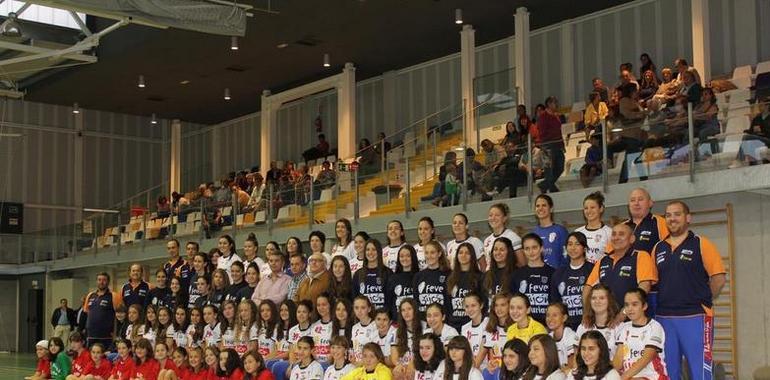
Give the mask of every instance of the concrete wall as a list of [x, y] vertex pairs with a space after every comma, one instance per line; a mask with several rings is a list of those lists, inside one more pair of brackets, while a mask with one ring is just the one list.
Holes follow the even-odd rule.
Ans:
[[16, 278], [4, 276], [0, 276], [0, 289], [2, 289], [3, 297], [0, 297], [0, 351], [15, 351], [18, 337], [19, 328], [17, 325], [18, 316], [17, 297], [17, 288], [18, 282]]

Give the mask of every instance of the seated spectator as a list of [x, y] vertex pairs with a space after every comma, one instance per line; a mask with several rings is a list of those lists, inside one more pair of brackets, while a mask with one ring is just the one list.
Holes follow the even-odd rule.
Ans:
[[[477, 185], [480, 181], [481, 176], [484, 170], [484, 166], [480, 162], [476, 161], [476, 152], [471, 148], [466, 148], [465, 152], [466, 154], [465, 161], [461, 161], [458, 166], [457, 177], [461, 183], [467, 181], [465, 188], [472, 195], [479, 191]], [[464, 174], [466, 161], [470, 170], [467, 174]]]
[[625, 151], [627, 158], [623, 160], [619, 181], [619, 183], [626, 183], [628, 180], [628, 166], [629, 158], [636, 153], [640, 153], [643, 145], [644, 134], [639, 123], [645, 116], [646, 112], [640, 108], [638, 101], [638, 92], [636, 88], [633, 84], [629, 83], [622, 88], [622, 96], [620, 100], [620, 115], [622, 122], [619, 126], [620, 130], [612, 136], [607, 148], [609, 157], [616, 153]]
[[505, 153], [489, 139], [484, 139], [481, 143], [482, 152], [484, 153], [484, 161], [483, 165], [484, 169], [480, 176], [478, 184], [478, 191], [482, 193], [482, 200], [490, 200], [498, 180], [495, 168], [500, 162]]
[[[502, 192], [507, 186], [509, 190], [509, 197], [514, 199], [517, 195], [517, 188], [522, 185], [526, 184], [527, 179], [526, 172], [526, 168], [522, 169], [520, 165], [523, 151], [519, 149], [517, 145], [512, 142], [508, 142], [505, 146], [505, 156], [500, 159], [490, 170], [495, 173], [496, 184], [497, 192]], [[482, 200], [491, 200], [490, 194], [482, 195]], [[533, 167], [535, 166], [533, 161]]]
[[753, 165], [760, 163], [768, 163], [767, 159], [758, 154], [762, 147], [770, 147], [770, 97], [764, 99], [758, 104], [760, 112], [753, 118], [749, 129], [744, 131], [745, 135], [742, 140], [738, 156], [739, 161], [732, 164], [731, 167], [739, 166], [740, 164]]
[[[169, 211], [173, 211], [175, 214], [179, 214], [181, 210], [185, 207], [190, 205], [190, 201], [178, 192], [174, 191], [172, 194], [172, 199], [171, 206]], [[161, 216], [159, 209], [159, 217], [163, 218], [167, 216]]]
[[449, 164], [454, 165], [457, 159], [457, 154], [453, 151], [449, 151], [445, 153], [444, 162], [439, 168], [438, 181], [434, 186], [434, 188], [430, 198], [434, 200], [434, 205], [441, 205], [445, 198], [443, 197], [446, 195], [445, 182], [446, 177], [448, 173], [447, 171]]
[[656, 82], [661, 82], [657, 74], [657, 70], [656, 66], [651, 59], [648, 53], [641, 53], [640, 58], [641, 66], [639, 71], [640, 75], [640, 78], [644, 78], [646, 72], [651, 71]]
[[[551, 164], [551, 160], [547, 152], [538, 145], [534, 145], [532, 149], [532, 178], [536, 180], [544, 178], [547, 170], [550, 170]], [[529, 153], [525, 151], [521, 156], [519, 162], [519, 168], [526, 176], [529, 171]], [[508, 151], [507, 146], [505, 151]]]
[[381, 164], [381, 160], [374, 148], [368, 139], [365, 138], [360, 140], [358, 147], [358, 153], [359, 157], [358, 161], [359, 165], [359, 176], [367, 176], [379, 172]]
[[637, 89], [640, 89], [640, 85], [630, 69], [623, 69], [620, 74], [620, 79], [618, 84], [615, 88], [619, 89], [628, 84], [633, 84]]
[[315, 189], [317, 189], [320, 196], [320, 191], [326, 189], [331, 188], [334, 184], [336, 180], [336, 172], [332, 168], [332, 164], [328, 161], [324, 161], [322, 164], [321, 170], [316, 177], [314, 183]]
[[218, 204], [227, 204], [231, 202], [231, 188], [230, 190], [231, 183], [228, 178], [224, 178], [220, 181], [221, 185], [215, 192], [214, 195], [214, 201]]
[[232, 195], [234, 199], [238, 206], [239, 210], [245, 209], [248, 205], [250, 197], [248, 193], [243, 190], [237, 185], [233, 181], [230, 187]]
[[249, 185], [248, 181], [246, 177], [247, 173], [245, 170], [242, 170], [237, 173], [234, 179], [235, 184], [241, 189], [248, 192]]
[[296, 203], [300, 205], [305, 205], [309, 203], [310, 197], [310, 189], [312, 178], [309, 173], [309, 169], [307, 165], [303, 165], [298, 171], [299, 175], [294, 182], [295, 188], [295, 195]]
[[697, 70], [693, 67], [689, 66], [689, 64], [686, 60], [682, 58], [675, 59], [674, 65], [678, 72], [677, 76], [676, 81], [680, 83], [684, 83], [684, 73], [689, 72], [693, 74], [695, 82], [702, 86], [702, 81], [700, 76]]
[[165, 196], [159, 196], [156, 203], [156, 208], [157, 214], [159, 218], [164, 218], [170, 215], [171, 207], [169, 203], [168, 198]]
[[302, 154], [306, 164], [310, 161], [326, 157], [330, 152], [330, 146], [326, 139], [325, 134], [318, 134], [318, 142], [316, 146], [311, 148], [307, 150]]
[[690, 71], [683, 72], [683, 85], [680, 90], [679, 94], [687, 96], [688, 102], [695, 104], [699, 103], [701, 98], [701, 93], [703, 89], [701, 85], [697, 81], [694, 72]]
[[640, 85], [640, 91], [639, 96], [642, 104], [646, 104], [648, 100], [652, 99], [653, 96], [657, 93], [659, 86], [657, 78], [654, 72], [649, 70], [644, 73], [642, 78], [642, 82]]
[[286, 162], [284, 166], [283, 175], [287, 176], [290, 182], [295, 182], [301, 177], [301, 173], [297, 170], [294, 162], [290, 160]]
[[589, 140], [591, 145], [586, 152], [585, 163], [580, 170], [580, 178], [582, 185], [586, 188], [590, 186], [594, 178], [602, 174], [602, 166], [603, 154], [601, 144], [601, 133], [595, 133], [590, 136]]
[[588, 138], [592, 131], [601, 131], [601, 121], [606, 119], [608, 115], [608, 108], [605, 102], [601, 100], [601, 95], [597, 92], [592, 92], [589, 96], [589, 103], [586, 108], [584, 115], [584, 121], [586, 137]]
[[384, 132], [381, 132], [378, 136], [377, 145], [376, 143], [375, 150], [378, 155], [382, 155], [383, 151], [383, 145], [384, 147], [384, 153], [387, 154], [391, 149], [391, 143], [386, 140], [386, 136]]
[[[532, 121], [526, 111], [526, 106], [521, 104], [517, 106], [517, 123], [518, 131], [523, 134], [527, 134], [532, 122]], [[506, 124], [506, 131], [508, 129]]]
[[663, 81], [659, 86], [657, 91], [650, 101], [647, 102], [648, 107], [656, 109], [660, 109], [660, 107], [673, 101], [681, 86], [681, 85], [678, 81], [674, 80], [672, 70], [669, 68], [662, 69]]
[[712, 89], [710, 88], [704, 88], [701, 97], [699, 104], [694, 108], [693, 112], [694, 132], [701, 142], [705, 140], [709, 137], [717, 134], [721, 132], [720, 125], [717, 118], [719, 109], [716, 103], [716, 99]]
[[282, 170], [277, 167], [277, 161], [270, 161], [270, 168], [266, 175], [266, 184], [276, 186], [282, 174]]
[[247, 206], [247, 211], [259, 211], [263, 210], [266, 206], [266, 201], [264, 198], [264, 192], [266, 187], [263, 180], [262, 176], [258, 173], [251, 173], [249, 176], [253, 182], [252, 190], [250, 194], [249, 199]]
[[624, 123], [628, 124], [638, 122], [644, 119], [646, 114], [639, 103], [639, 93], [637, 87], [631, 83], [626, 83], [621, 89], [621, 97], [619, 101], [619, 111]]
[[592, 81], [593, 91], [598, 93], [600, 97], [601, 101], [608, 105], [609, 101], [609, 89], [604, 84], [601, 78], [595, 77]]
[[501, 139], [499, 143], [501, 146], [505, 146], [509, 141], [517, 145], [525, 143], [526, 136], [522, 133], [523, 129], [519, 128], [512, 121], [506, 122], [506, 132], [505, 136]]

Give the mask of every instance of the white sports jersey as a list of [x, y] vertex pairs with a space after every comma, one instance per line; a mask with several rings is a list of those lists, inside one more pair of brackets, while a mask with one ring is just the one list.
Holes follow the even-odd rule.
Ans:
[[[621, 380], [621, 377], [619, 373], [614, 369], [610, 369], [610, 371], [602, 377], [602, 380]], [[584, 377], [583, 376], [583, 380], [596, 380], [598, 376], [594, 375], [588, 375]], [[575, 380], [575, 377], [574, 377], [572, 372], [571, 371], [567, 378], [567, 380]]]
[[350, 260], [356, 257], [356, 254], [353, 241], [351, 240], [347, 245], [343, 246], [336, 244], [333, 245], [331, 252], [331, 257], [339, 256], [343, 256], [349, 260]]
[[435, 378], [435, 371], [423, 371], [425, 372], [415, 370], [415, 374], [413, 380], [430, 380], [437, 379], [435, 380], [440, 380], [442, 379]]
[[[417, 243], [413, 245], [413, 246], [416, 252], [418, 261], [419, 270], [423, 270], [428, 267], [427, 266], [425, 255], [424, 246], [419, 243]], [[445, 252], [447, 252], [447, 248], [446, 247], [443, 243], [439, 242], [438, 242]], [[451, 260], [450, 262], [450, 266], [452, 264]]]
[[375, 341], [382, 349], [383, 353], [385, 357], [389, 357], [391, 352], [391, 347], [395, 341], [396, 331], [396, 327], [390, 326], [387, 332], [384, 336], [380, 336], [377, 330], [374, 342]]
[[488, 350], [488, 358], [484, 358], [488, 361], [496, 360], [498, 365], [502, 365], [502, 351], [504, 346], [507, 341], [507, 332], [505, 327], [497, 326], [495, 332], [491, 333], [485, 330], [484, 333], [484, 339], [483, 343], [485, 348]]
[[291, 327], [289, 331], [287, 340], [290, 345], [296, 345], [298, 341], [301, 337], [307, 336], [311, 336], [311, 329], [312, 325], [309, 325], [306, 329], [301, 329], [299, 324]]
[[395, 272], [398, 258], [398, 253], [401, 247], [406, 244], [402, 244], [397, 246], [384, 246], [382, 249], [382, 254], [383, 260], [386, 266], [393, 272]]
[[260, 278], [264, 278], [270, 275], [272, 272], [269, 266], [262, 258], [256, 257], [255, 259], [250, 261], [246, 259], [242, 261], [244, 268], [248, 268], [251, 263], [256, 263], [258, 269], [260, 273]]
[[325, 371], [323, 379], [326, 380], [339, 380], [345, 375], [352, 371], [356, 367], [349, 362], [340, 369], [336, 369], [334, 365], [330, 365]]
[[[565, 327], [561, 339], [557, 341], [555, 341], [558, 353], [559, 358], [559, 362], [561, 366], [568, 364], [568, 360], [569, 356], [575, 354], [575, 344], [577, 337], [574, 331], [569, 327]], [[548, 334], [552, 337], [554, 337], [553, 331]]]
[[[443, 344], [446, 346], [451, 338], [459, 335], [456, 329], [444, 323], [440, 334], [438, 334]], [[434, 331], [430, 328], [424, 329], [424, 333], [430, 333]]]
[[[488, 322], [488, 318], [484, 318], [477, 326], [473, 326], [473, 320], [463, 325], [461, 329], [461, 335], [465, 337], [469, 341], [474, 357], [478, 355], [480, 349], [484, 343], [484, 333]], [[485, 358], [480, 368], [486, 368], [487, 360]]]
[[500, 237], [505, 237], [509, 239], [513, 245], [514, 251], [522, 249], [522, 242], [520, 237], [516, 233], [511, 230], [506, 228], [500, 235], [490, 234], [483, 242], [483, 248], [487, 263], [491, 263], [492, 251], [495, 240]]
[[[414, 333], [408, 330], [407, 331], [407, 353], [399, 353], [402, 355], [399, 359], [397, 364], [408, 365], [413, 359], [413, 354], [414, 350], [413, 343]], [[398, 346], [398, 341], [397, 332], [394, 332], [392, 342], [392, 346]], [[423, 333], [430, 332], [423, 329]]]
[[318, 361], [314, 360], [307, 366], [303, 368], [299, 363], [294, 365], [291, 370], [290, 380], [319, 380], [323, 379], [324, 375], [324, 371], [322, 365]]
[[546, 377], [542, 377], [544, 376], [538, 374], [536, 375], [535, 376], [533, 380], [565, 380], [566, 376], [563, 371], [559, 370], [556, 370], [556, 371], [552, 373]]
[[258, 338], [256, 323], [254, 323], [247, 329], [243, 327], [241, 333], [240, 331], [240, 336], [235, 336], [234, 329], [233, 330], [233, 341], [234, 345], [233, 347], [240, 356], [244, 355], [248, 350], [248, 346], [250, 342], [256, 342]]
[[[133, 327], [135, 327], [131, 324], [129, 324], [126, 329], [125, 336], [124, 338], [127, 340], [132, 340], [131, 338], [133, 331]], [[144, 334], [145, 329], [144, 325], [140, 325], [137, 327], [137, 331], [136, 335], [137, 339], [141, 338]]]
[[268, 355], [270, 353], [276, 351], [278, 329], [276, 328], [272, 333], [270, 337], [267, 337], [267, 331], [265, 328], [257, 329], [256, 339], [258, 343], [258, 351], [263, 357]]
[[[277, 354], [284, 354], [289, 352], [290, 346], [289, 339], [288, 341], [289, 330], [284, 330], [283, 333], [283, 337], [279, 340], [276, 341], [276, 350]], [[280, 327], [277, 327], [277, 330], [280, 331]]]
[[364, 326], [359, 322], [354, 325], [351, 330], [352, 354], [356, 363], [362, 359], [362, 349], [364, 345], [371, 342], [375, 342], [378, 336], [378, 332], [374, 321], [370, 321], [368, 325]]
[[363, 268], [363, 260], [359, 260], [356, 253], [353, 257], [349, 261], [352, 275], [353, 274], [355, 274], [359, 269]]
[[149, 329], [145, 328], [142, 337], [150, 341], [152, 347], [154, 347], [156, 343], [157, 333], [158, 332], [154, 329], [150, 328]]
[[451, 267], [453, 267], [454, 263], [454, 258], [456, 255], [457, 250], [460, 245], [467, 242], [471, 244], [474, 248], [476, 255], [477, 261], [484, 257], [484, 247], [483, 242], [479, 239], [473, 236], [469, 236], [467, 239], [460, 241], [453, 239], [447, 242], [446, 246], [447, 258]]
[[236, 342], [235, 336], [234, 327], [229, 327], [223, 332], [220, 324], [220, 340], [222, 344], [223, 348], [227, 349], [228, 348], [235, 348]]
[[645, 326], [636, 326], [631, 322], [625, 322], [620, 325], [616, 333], [616, 342], [623, 358], [623, 369], [626, 370], [642, 357], [643, 352], [645, 348], [650, 347], [655, 348], [658, 354], [653, 360], [638, 373], [634, 376], [640, 378], [645, 378], [653, 380], [667, 378], [664, 356], [665, 334], [661, 325], [651, 318]]
[[232, 253], [229, 257], [225, 258], [224, 256], [219, 256], [217, 263], [217, 269], [223, 269], [227, 272], [229, 279], [232, 284], [233, 281], [233, 277], [232, 279], [230, 268], [232, 263], [236, 261], [242, 262], [242, 260], [236, 253]]
[[208, 346], [216, 345], [219, 341], [221, 337], [220, 326], [219, 322], [213, 327], [208, 324], [204, 327], [203, 340]]
[[607, 342], [608, 346], [610, 350], [610, 358], [613, 359], [617, 348], [615, 340], [617, 327], [615, 328], [605, 327], [599, 328], [594, 325], [588, 328], [584, 327], [584, 325], [580, 323], [576, 331], [575, 352], [579, 352], [579, 341], [583, 334], [589, 331], [595, 330], [601, 333], [605, 338]]
[[591, 230], [584, 226], [575, 229], [576, 232], [580, 232], [584, 234], [587, 240], [588, 248], [586, 252], [586, 260], [591, 263], [595, 263], [601, 260], [604, 255], [612, 233], [612, 229], [608, 225], [603, 225], [598, 229]]
[[202, 339], [197, 341], [193, 338], [195, 334], [195, 326], [191, 324], [187, 329], [186, 331], [186, 335], [187, 343], [188, 341], [190, 347], [200, 347], [202, 343]]
[[175, 345], [178, 347], [188, 347], [188, 337], [186, 332], [182, 329], [176, 331], [173, 324], [167, 328], [166, 333], [166, 338], [170, 338], [174, 340]]
[[315, 345], [314, 351], [316, 360], [320, 362], [329, 362], [332, 333], [332, 323], [331, 321], [324, 323], [320, 320], [311, 325], [311, 332], [310, 336], [313, 338]]
[[[439, 365], [432, 378], [439, 380], [444, 378], [445, 370], [445, 361], [442, 361]], [[483, 380], [482, 374], [480, 370], [474, 367], [471, 367], [470, 372], [468, 376], [468, 380]], [[452, 377], [453, 380], [459, 380], [459, 374], [455, 373]]]

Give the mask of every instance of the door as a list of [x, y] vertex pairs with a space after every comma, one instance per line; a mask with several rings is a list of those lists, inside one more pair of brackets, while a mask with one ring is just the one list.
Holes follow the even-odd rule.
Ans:
[[27, 316], [26, 321], [27, 333], [25, 337], [21, 342], [22, 347], [19, 349], [23, 352], [34, 352], [36, 343], [43, 338], [43, 330], [46, 319], [44, 312], [44, 289], [27, 289]]

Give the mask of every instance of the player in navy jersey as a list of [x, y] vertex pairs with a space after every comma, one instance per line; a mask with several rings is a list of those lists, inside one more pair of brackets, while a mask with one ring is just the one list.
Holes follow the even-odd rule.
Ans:
[[449, 272], [449, 265], [441, 245], [434, 241], [429, 243], [425, 247], [425, 252], [427, 268], [417, 273], [414, 278], [414, 297], [418, 304], [420, 313], [424, 313], [427, 306], [433, 303], [444, 305], [448, 304], [448, 297], [446, 289]]
[[352, 285], [353, 296], [366, 295], [376, 308], [382, 308], [388, 305], [389, 296], [386, 296], [386, 285], [392, 273], [386, 266], [383, 260], [382, 251], [382, 247], [379, 241], [375, 239], [371, 239], [366, 243], [363, 267], [356, 272], [353, 278], [353, 287]]
[[527, 296], [531, 305], [530, 310], [532, 318], [541, 323], [545, 323], [546, 311], [548, 304], [549, 306], [551, 279], [554, 272], [553, 268], [545, 264], [543, 260], [542, 247], [542, 241], [540, 237], [533, 233], [528, 233], [521, 239], [524, 247], [524, 252], [527, 259], [527, 265], [515, 271], [512, 280], [510, 289], [512, 293], [521, 293]]
[[586, 238], [581, 232], [573, 232], [568, 235], [567, 242], [567, 253], [570, 260], [568, 264], [556, 270], [551, 281], [551, 299], [562, 303], [567, 306], [568, 312], [568, 319], [566, 325], [574, 330], [577, 329], [582, 320], [583, 314], [583, 287], [593, 268], [593, 264], [586, 261], [586, 257], [587, 243]]

